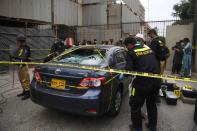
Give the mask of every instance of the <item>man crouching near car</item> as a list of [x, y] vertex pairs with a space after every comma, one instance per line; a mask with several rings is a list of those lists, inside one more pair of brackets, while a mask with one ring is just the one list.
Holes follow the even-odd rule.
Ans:
[[[148, 120], [149, 122], [145, 125], [152, 131], [156, 131], [157, 125], [157, 115], [156, 98], [159, 91], [159, 85], [161, 80], [159, 79], [140, 76], [135, 76], [137, 77], [133, 80], [130, 99], [129, 105], [130, 103], [131, 113], [131, 120], [133, 124], [134, 125], [130, 126], [131, 131], [142, 131], [142, 124], [141, 109], [146, 99], [147, 112], [148, 114]], [[160, 73], [160, 69], [152, 50], [148, 47], [141, 44], [136, 44], [137, 42], [135, 37], [129, 37], [125, 39], [124, 44], [128, 50], [126, 58], [127, 62], [126, 70], [140, 72], [159, 74]]]

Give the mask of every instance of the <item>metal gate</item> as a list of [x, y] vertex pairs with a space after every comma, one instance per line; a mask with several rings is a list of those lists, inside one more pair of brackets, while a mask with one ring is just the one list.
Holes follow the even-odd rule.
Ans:
[[92, 41], [95, 39], [100, 42], [103, 41], [108, 41], [109, 39], [113, 39], [114, 41], [118, 41], [121, 37], [121, 35], [123, 39], [129, 35], [133, 35], [139, 33], [145, 34], [144, 35], [146, 39], [147, 37], [147, 31], [152, 28], [155, 28], [157, 31], [159, 36], [161, 36], [165, 37], [166, 35], [166, 30], [167, 26], [169, 26], [179, 24], [187, 24], [194, 21], [192, 20], [167, 20], [163, 21], [155, 21], [141, 22], [137, 22], [123, 23], [121, 27], [121, 24], [117, 24], [101, 25], [94, 25], [82, 26], [78, 26], [76, 29], [76, 41], [81, 42], [84, 40], [88, 41]]
[[[0, 60], [9, 60], [9, 54], [12, 49], [12, 48], [16, 43], [16, 36], [19, 34], [24, 34], [26, 37], [26, 42], [29, 47], [30, 45], [31, 51], [31, 55], [32, 59], [37, 58], [41, 58], [47, 55], [52, 44], [53, 44], [55, 36], [54, 31], [50, 29], [46, 29], [28, 28], [22, 28], [10, 27], [0, 26]], [[8, 66], [4, 65], [0, 65], [0, 72], [8, 70]]]

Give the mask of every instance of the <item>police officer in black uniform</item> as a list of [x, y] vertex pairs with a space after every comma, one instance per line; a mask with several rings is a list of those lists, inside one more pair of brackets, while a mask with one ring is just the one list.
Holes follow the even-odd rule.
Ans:
[[[166, 62], [168, 58], [170, 55], [170, 54], [169, 50], [167, 46], [165, 46], [165, 39], [161, 37], [159, 37], [156, 30], [155, 29], [151, 29], [148, 31], [148, 35], [151, 39], [151, 41], [149, 45], [149, 46], [153, 51], [155, 55], [155, 56], [160, 68], [160, 74], [164, 74], [164, 71], [166, 67]], [[160, 103], [161, 101], [159, 95], [159, 94], [158, 92], [157, 103]], [[161, 85], [157, 85], [160, 87], [161, 87]]]
[[[136, 76], [132, 84], [132, 88], [131, 92], [130, 101], [129, 103], [131, 108], [131, 120], [133, 124], [131, 130], [138, 131], [142, 131], [142, 124], [141, 109], [146, 99], [146, 101], [148, 116], [149, 123], [147, 123], [147, 127], [152, 131], [156, 131], [157, 121], [157, 115], [156, 98], [159, 91], [158, 84], [160, 84], [160, 79], [145, 77], [140, 76]], [[158, 74], [160, 73], [160, 70], [159, 65], [152, 50], [147, 46], [145, 46], [141, 44], [136, 44], [137, 42], [135, 38], [136, 37], [129, 37], [125, 39], [124, 43], [127, 49], [128, 49], [127, 58], [126, 56], [127, 63], [126, 70], [141, 72], [151, 73]]]
[[59, 40], [53, 44], [51, 48], [50, 52], [46, 58], [44, 58], [44, 62], [47, 62], [51, 60], [55, 57], [64, 52], [65, 50], [66, 49], [67, 49], [66, 45], [65, 45], [63, 40]]
[[50, 53], [57, 52], [59, 54], [65, 51], [66, 47], [63, 40], [60, 40], [56, 42], [52, 45]]
[[183, 57], [184, 53], [183, 50], [183, 46], [180, 44], [183, 43], [182, 39], [181, 41], [177, 42], [175, 46], [172, 47], [172, 49], [174, 52], [173, 62], [172, 71], [173, 75], [175, 73], [179, 74], [181, 70]]
[[163, 74], [165, 69], [166, 63], [166, 61], [169, 56], [170, 55], [169, 50], [165, 44], [165, 38], [159, 37], [155, 29], [151, 29], [150, 31], [149, 29], [148, 36], [152, 39], [151, 41], [149, 45], [149, 46], [153, 51], [155, 54], [157, 60], [160, 65], [160, 73]]

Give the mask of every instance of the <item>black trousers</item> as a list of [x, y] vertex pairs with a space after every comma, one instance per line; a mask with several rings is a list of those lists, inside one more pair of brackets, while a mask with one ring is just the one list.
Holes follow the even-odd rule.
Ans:
[[172, 73], [180, 73], [182, 66], [182, 64], [174, 62], [172, 68]]
[[131, 94], [129, 103], [131, 108], [131, 119], [134, 128], [142, 128], [142, 124], [141, 109], [145, 101], [146, 101], [147, 110], [149, 123], [150, 127], [154, 128], [155, 127], [157, 126], [157, 111], [156, 100], [160, 87], [161, 83], [161, 79], [152, 78], [142, 77], [138, 77], [133, 81], [132, 88], [132, 92]]

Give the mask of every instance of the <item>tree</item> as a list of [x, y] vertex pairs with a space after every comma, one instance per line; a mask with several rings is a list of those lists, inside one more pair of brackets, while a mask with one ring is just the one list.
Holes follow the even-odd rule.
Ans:
[[195, 4], [195, 0], [182, 0], [181, 2], [175, 5], [174, 6], [173, 8], [175, 12], [174, 11], [173, 16], [178, 17], [183, 20], [188, 19], [193, 19], [194, 17]]

